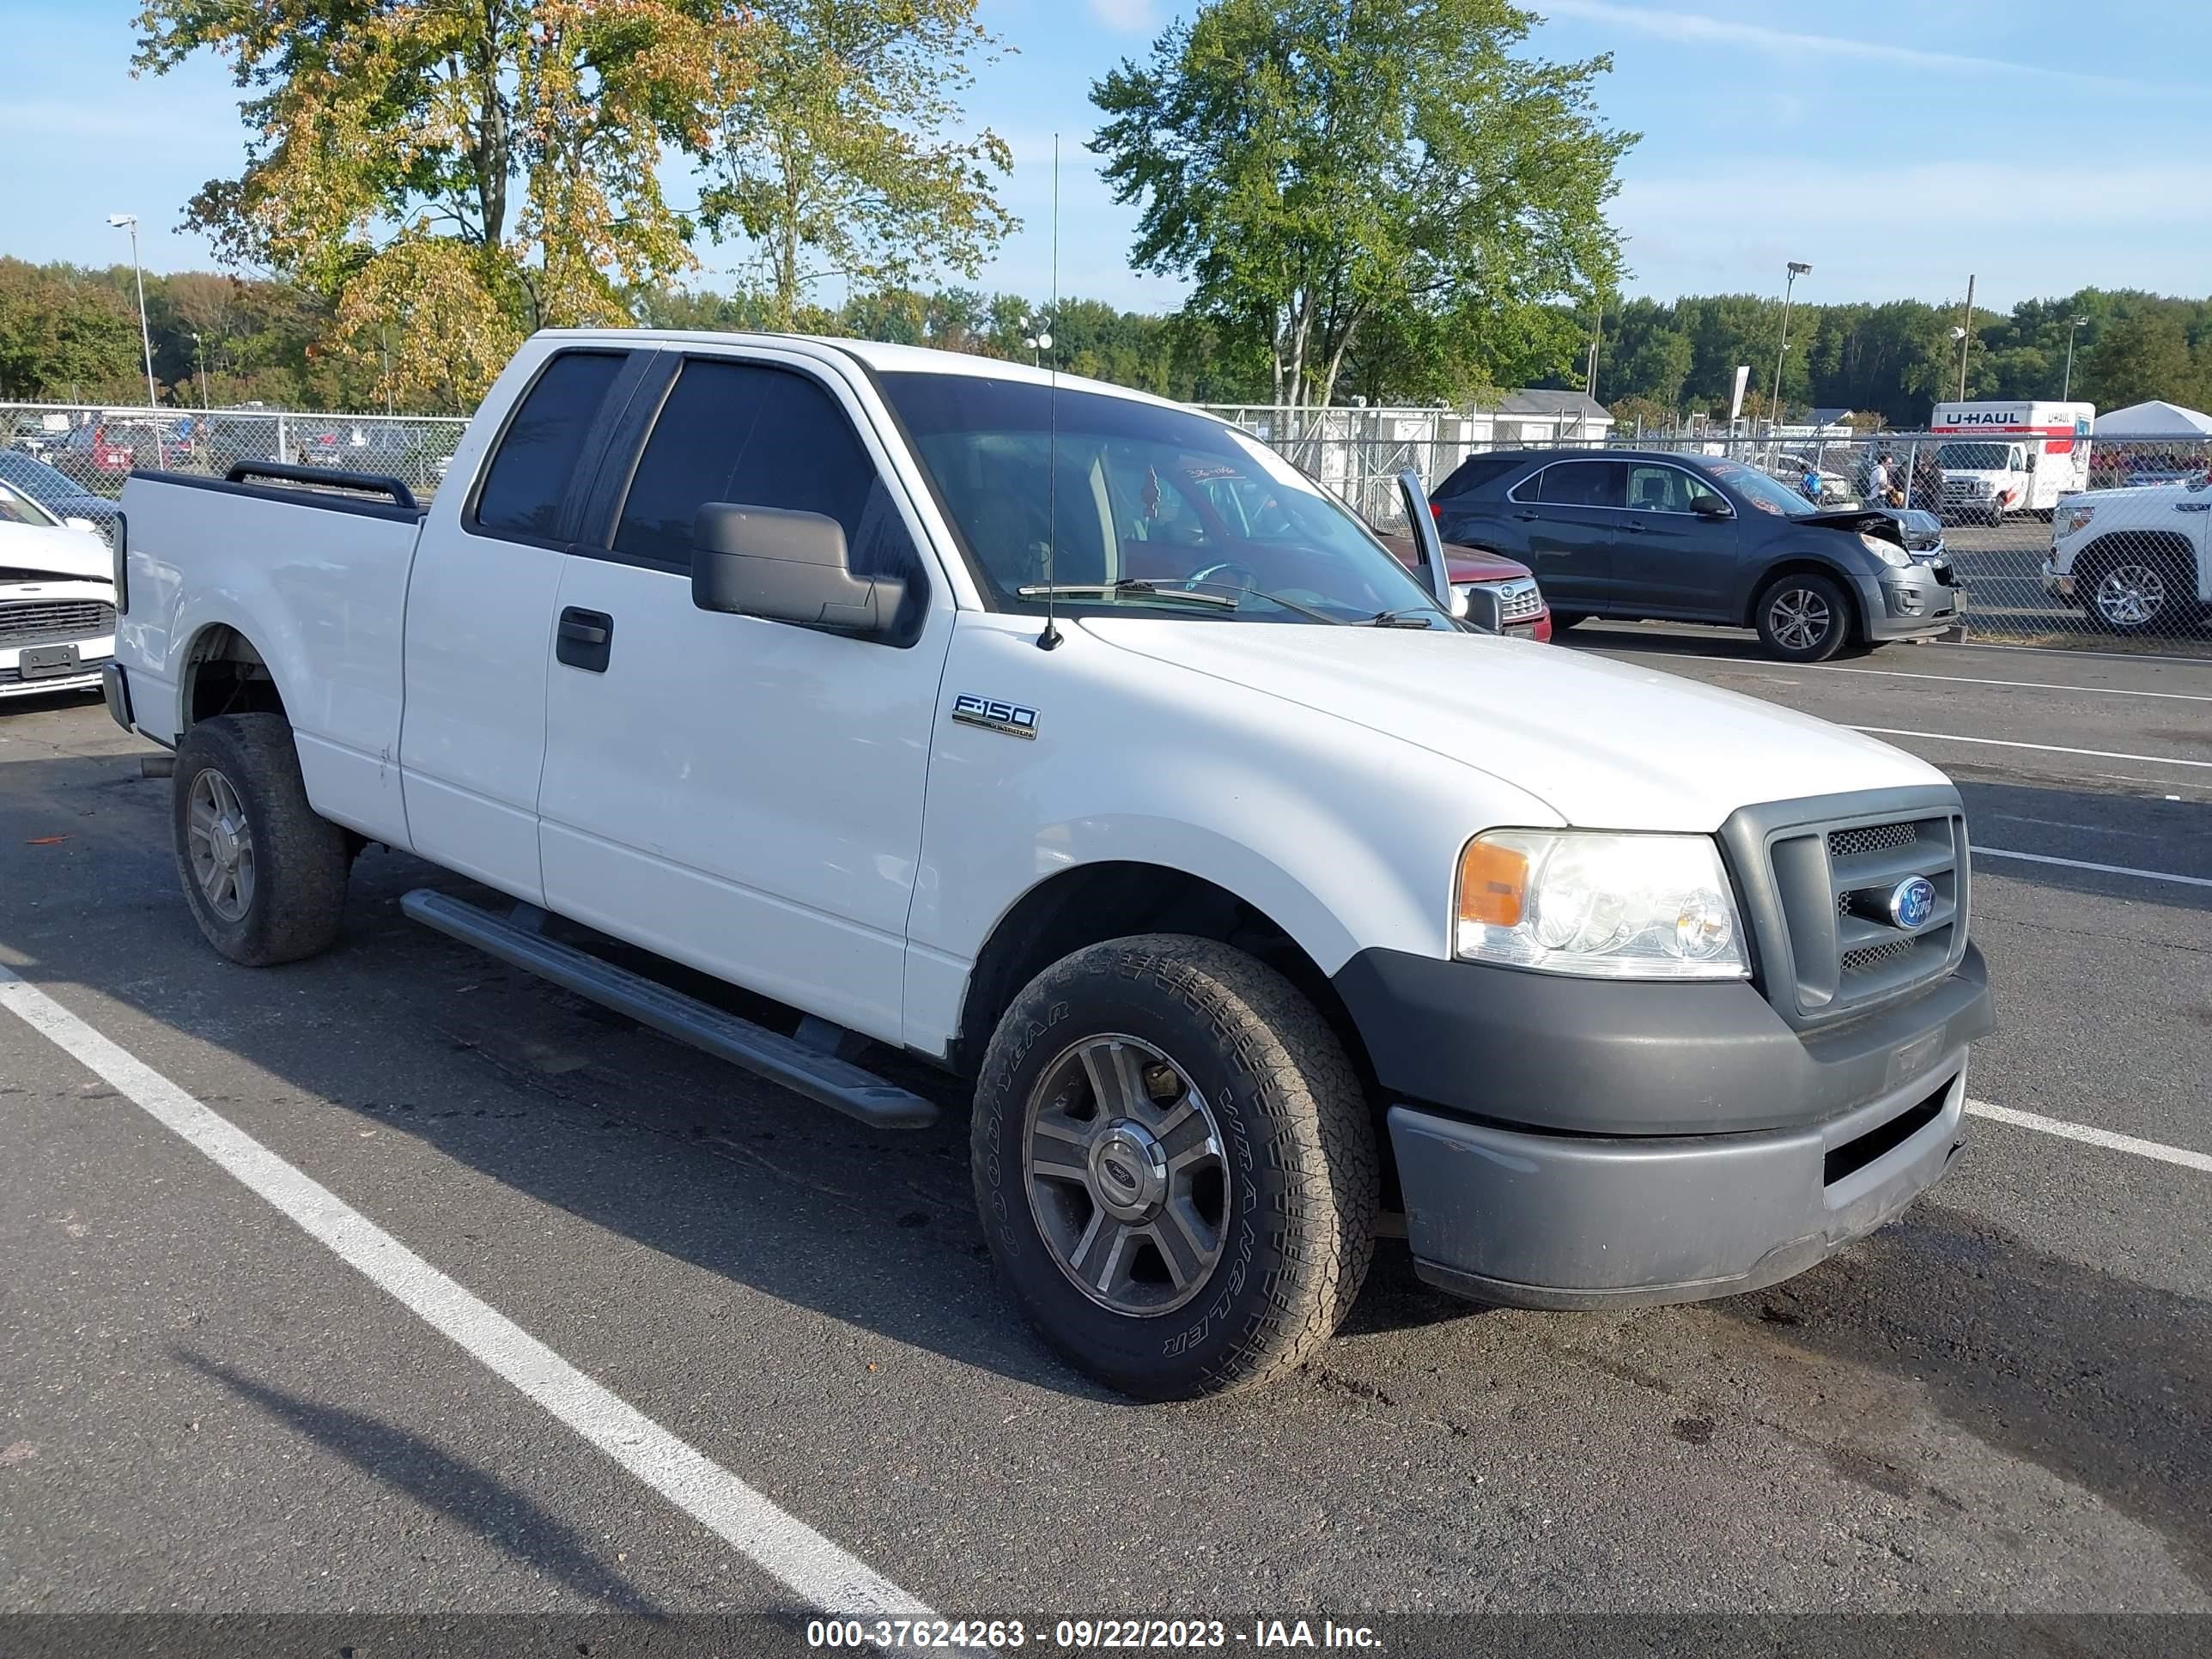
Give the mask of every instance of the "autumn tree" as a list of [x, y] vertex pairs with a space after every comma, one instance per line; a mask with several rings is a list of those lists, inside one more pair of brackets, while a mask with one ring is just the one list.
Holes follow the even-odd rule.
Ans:
[[1148, 64], [1126, 60], [1092, 88], [1106, 120], [1092, 143], [1120, 201], [1141, 204], [1135, 264], [1188, 277], [1192, 303], [1225, 332], [1251, 334], [1265, 343], [1278, 404], [1328, 403], [1353, 349], [1393, 329], [1418, 336], [1449, 319], [1468, 367], [1480, 370], [1492, 347], [1522, 349], [1550, 329], [1529, 314], [1559, 296], [1611, 292], [1620, 271], [1619, 240], [1602, 214], [1615, 189], [1614, 167], [1634, 137], [1605, 127], [1594, 112], [1593, 84], [1609, 58], [1557, 64], [1516, 55], [1535, 19], [1504, 0], [1212, 0], [1155, 40]]
[[702, 219], [716, 236], [745, 240], [761, 257], [770, 326], [789, 329], [813, 283], [835, 276], [856, 292], [908, 284], [921, 271], [948, 269], [972, 276], [1014, 222], [999, 205], [994, 190], [1012, 163], [1008, 146], [989, 130], [963, 136], [960, 96], [972, 83], [972, 61], [993, 53], [998, 43], [974, 21], [977, 0], [760, 0], [757, 76], [721, 108], [700, 205]]
[[209, 233], [228, 261], [271, 268], [334, 303], [341, 346], [366, 360], [391, 341], [397, 395], [466, 407], [525, 334], [539, 326], [620, 320], [619, 285], [662, 280], [690, 264], [688, 220], [665, 200], [658, 173], [671, 150], [703, 153], [709, 138], [696, 112], [730, 102], [749, 78], [754, 28], [744, 7], [686, 0], [146, 0], [135, 64], [159, 75], [204, 49], [230, 62], [251, 137], [242, 174], [207, 184], [186, 208], [187, 222]]

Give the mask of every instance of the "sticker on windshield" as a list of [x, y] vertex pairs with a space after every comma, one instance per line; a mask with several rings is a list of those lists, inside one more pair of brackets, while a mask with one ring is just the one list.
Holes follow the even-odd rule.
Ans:
[[1036, 735], [1037, 713], [1034, 708], [970, 694], [957, 694], [952, 712], [952, 720], [1033, 741]]

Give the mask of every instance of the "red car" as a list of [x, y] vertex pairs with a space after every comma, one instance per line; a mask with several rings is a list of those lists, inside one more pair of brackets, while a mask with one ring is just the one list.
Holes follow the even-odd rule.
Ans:
[[[1491, 551], [1460, 544], [1445, 544], [1446, 562], [1453, 585], [1480, 585], [1498, 590], [1507, 635], [1547, 642], [1553, 638], [1551, 611], [1528, 567]], [[1377, 532], [1381, 539], [1404, 564], [1418, 571], [1420, 556], [1413, 538]]]

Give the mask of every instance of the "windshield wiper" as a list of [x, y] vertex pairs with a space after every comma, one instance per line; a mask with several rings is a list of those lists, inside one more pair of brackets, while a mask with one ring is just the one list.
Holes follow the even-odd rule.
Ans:
[[[1343, 625], [1352, 620], [1343, 617], [1332, 615], [1295, 600], [1254, 588], [1225, 583], [1206, 584], [1227, 588], [1234, 594], [1251, 596], [1288, 610], [1313, 620], [1334, 625]], [[1233, 605], [1241, 605], [1241, 599], [1233, 599], [1229, 602]]]
[[1417, 628], [1425, 631], [1430, 629], [1431, 618], [1437, 614], [1434, 609], [1427, 607], [1401, 609], [1380, 612], [1358, 625], [1383, 628]]
[[1110, 597], [1127, 595], [1185, 601], [1219, 608], [1235, 609], [1237, 602], [1232, 598], [1180, 587], [1163, 587], [1143, 579], [1127, 578], [1110, 583], [1036, 584], [1022, 586], [1016, 590], [1018, 596], [1026, 599], [1053, 597]]

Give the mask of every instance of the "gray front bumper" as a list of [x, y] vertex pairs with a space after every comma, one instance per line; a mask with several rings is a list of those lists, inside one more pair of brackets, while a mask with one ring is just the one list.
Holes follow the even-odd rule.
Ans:
[[1761, 1288], [1801, 1272], [1888, 1221], [1942, 1176], [1961, 1145], [1966, 1052], [1963, 1044], [1908, 1082], [1841, 1116], [1805, 1128], [1750, 1134], [1636, 1138], [1541, 1134], [1465, 1121], [1398, 1104], [1388, 1115], [1417, 1270], [1423, 1279], [1456, 1293], [1504, 1305], [1562, 1309], [1694, 1301]]
[[1964, 610], [1965, 589], [1940, 582], [1929, 567], [1916, 565], [1902, 568], [1885, 566], [1878, 578], [1862, 578], [1861, 587], [1866, 604], [1869, 636], [1876, 640], [1898, 639], [1948, 629], [1958, 624]]

